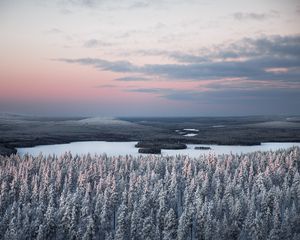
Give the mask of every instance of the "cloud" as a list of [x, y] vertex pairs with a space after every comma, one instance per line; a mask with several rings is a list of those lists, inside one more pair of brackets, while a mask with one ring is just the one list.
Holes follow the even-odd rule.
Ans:
[[296, 58], [300, 58], [300, 35], [296, 35], [284, 36], [274, 35], [276, 36], [262, 37], [255, 39], [249, 38], [245, 38], [230, 44], [226, 45], [222, 45], [215, 46], [211, 49], [205, 48], [199, 49], [193, 52], [198, 52], [198, 54], [193, 54], [174, 51], [157, 50], [153, 49], [147, 50], [141, 50], [135, 51], [139, 54], [144, 55], [162, 56], [166, 56], [179, 62], [186, 63], [203, 63], [207, 62], [234, 61], [241, 61], [242, 57], [246, 59], [267, 57], [271, 58], [273, 57]]
[[103, 2], [104, 1], [98, 0], [60, 0], [60, 3], [65, 4], [72, 5], [76, 5], [88, 7], [94, 7]]
[[111, 10], [135, 10], [139, 11], [142, 10], [152, 8], [156, 10], [165, 10], [175, 5], [182, 4], [193, 4], [197, 3], [193, 0], [188, 0], [184, 1], [178, 0], [124, 0], [120, 1], [100, 0], [57, 0], [58, 3], [63, 6], [76, 6], [88, 8], [92, 9], [103, 8]]
[[117, 85], [107, 84], [103, 84], [101, 85], [97, 85], [92, 88], [115, 88], [116, 86]]
[[125, 91], [130, 92], [146, 93], [161, 93], [165, 91], [170, 91], [169, 89], [157, 88], [135, 88], [133, 89], [128, 89]]
[[226, 89], [215, 91], [186, 90], [154, 88], [144, 88], [140, 89], [132, 89], [131, 92], [148, 93], [152, 93], [161, 97], [169, 100], [182, 102], [183, 101], [192, 103], [198, 106], [204, 105], [211, 106], [213, 110], [218, 106], [219, 110], [224, 114], [227, 110], [232, 111], [234, 106], [241, 108], [237, 111], [243, 111], [248, 114], [252, 112], [256, 114], [266, 114], [277, 113], [279, 108], [284, 109], [281, 113], [286, 113], [297, 112], [298, 104], [300, 101], [300, 89], [292, 89], [288, 88], [280, 89], [266, 88], [251, 90], [253, 89]]
[[114, 80], [121, 81], [149, 81], [150, 79], [145, 77], [135, 76], [129, 76], [125, 77], [117, 78]]
[[167, 0], [162, 0], [158, 1], [152, 0], [137, 1], [133, 0], [120, 1], [100, 0], [58, 0], [61, 4], [66, 5], [83, 6], [81, 7], [93, 8], [98, 7], [109, 6], [113, 8], [111, 9], [137, 9], [146, 8], [152, 5], [154, 5], [167, 2]]
[[296, 35], [284, 36], [274, 35], [276, 36], [262, 37], [255, 39], [249, 38], [245, 38], [228, 45], [222, 45], [216, 46], [212, 49], [203, 48], [199, 50], [200, 54], [196, 55], [177, 52], [172, 52], [166, 53], [169, 57], [181, 62], [197, 63], [202, 62], [207, 62], [219, 60], [235, 60], [233, 59], [239, 60], [242, 58], [267, 57], [278, 57], [276, 56], [285, 57], [300, 57], [300, 35]]
[[90, 48], [105, 47], [113, 45], [111, 44], [110, 43], [95, 39], [91, 39], [89, 40], [84, 43], [84, 47]]
[[[259, 81], [265, 80], [274, 81], [297, 82], [300, 80], [300, 35], [294, 36], [280, 36], [264, 37], [257, 39], [253, 39], [247, 38], [227, 46], [220, 46], [205, 53], [205, 55], [199, 55], [175, 53], [168, 53], [170, 58], [178, 60], [178, 63], [166, 64], [148, 64], [141, 66], [135, 65], [127, 61], [110, 61], [94, 58], [66, 59], [57, 59], [60, 61], [90, 66], [97, 68], [101, 70], [116, 72], [142, 74], [148, 76], [158, 76], [173, 80], [200, 80], [232, 78], [241, 78]], [[267, 69], [284, 69], [286, 71], [270, 71]]]
[[64, 15], [69, 15], [74, 13], [70, 10], [66, 8], [62, 8], [60, 11], [60, 13]]
[[135, 2], [129, 7], [133, 9], [140, 8], [144, 8], [149, 7], [149, 2], [145, 2], [144, 0], [144, 2], [140, 1], [136, 2]]
[[275, 18], [280, 16], [280, 14], [276, 11], [271, 11], [268, 13], [263, 13], [245, 12], [237, 12], [232, 15], [234, 19], [241, 21], [251, 20], [255, 20], [259, 21], [264, 20], [271, 18]]
[[249, 80], [241, 78], [234, 78], [230, 79], [225, 79], [206, 82], [199, 85], [199, 88], [206, 90], [204, 91], [223, 90], [221, 91], [228, 90], [247, 90], [251, 89], [251, 90], [272, 89], [283, 89], [283, 88], [287, 89], [300, 88], [300, 84], [298, 83], [293, 83], [293, 84], [280, 81], [260, 81], [258, 82], [254, 80]]
[[[218, 113], [227, 114], [231, 114], [226, 111], [236, 111], [243, 112], [248, 114], [252, 113], [259, 114], [269, 114], [278, 113], [278, 108], [283, 109], [280, 114], [298, 112], [298, 104], [300, 101], [300, 89], [287, 88], [277, 89], [270, 87], [264, 87], [260, 89], [232, 89], [228, 88], [209, 91], [204, 91], [195, 89], [191, 90], [185, 90], [166, 88], [142, 88], [130, 89], [126, 91], [157, 95], [158, 97], [174, 101], [182, 102], [183, 101], [192, 103], [195, 106], [211, 106], [212, 110], [218, 108]], [[232, 107], [236, 105], [236, 109]]]
[[57, 28], [52, 28], [47, 31], [45, 32], [48, 34], [59, 34], [63, 33], [63, 31]]
[[115, 72], [138, 72], [138, 67], [134, 65], [127, 61], [109, 61], [101, 59], [95, 58], [87, 58], [73, 59], [61, 58], [59, 59], [54, 59], [52, 60], [60, 61], [68, 63], [75, 63], [83, 65], [92, 66], [98, 69]]

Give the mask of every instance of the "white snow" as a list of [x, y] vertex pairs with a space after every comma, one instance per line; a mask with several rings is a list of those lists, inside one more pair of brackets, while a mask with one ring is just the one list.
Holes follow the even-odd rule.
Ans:
[[175, 130], [175, 132], [182, 135], [183, 134], [184, 134], [186, 133], [181, 130]]
[[118, 125], [122, 124], [123, 125], [132, 125], [132, 123], [125, 121], [109, 117], [95, 117], [91, 118], [88, 118], [76, 121], [71, 121], [71, 122], [79, 124], [93, 125], [97, 125], [99, 124], [103, 125], [105, 124], [110, 125], [114, 124]]
[[[27, 153], [36, 156], [42, 153], [45, 155], [53, 154], [60, 155], [64, 153], [69, 151], [73, 154], [85, 154], [89, 153], [93, 155], [96, 154], [101, 154], [105, 153], [109, 156], [114, 156], [130, 154], [135, 156], [140, 155], [138, 152], [138, 148], [135, 148], [135, 144], [138, 142], [116, 142], [94, 141], [88, 141], [86, 142], [74, 142], [67, 144], [62, 144], [48, 145], [38, 146], [26, 148], [17, 148], [18, 154], [23, 155]], [[283, 143], [269, 142], [267, 143], [262, 143], [261, 145], [249, 146], [236, 146], [218, 145], [196, 144], [188, 144], [187, 149], [179, 150], [162, 150], [162, 155], [176, 156], [180, 154], [183, 155], [187, 155], [191, 157], [197, 157], [202, 154], [217, 154], [215, 155], [232, 153], [234, 154], [247, 153], [255, 151], [265, 151], [272, 150], [285, 149], [294, 146], [299, 146], [300, 148], [300, 143], [286, 142]], [[210, 147], [212, 150], [199, 150], [193, 149], [197, 146]]]
[[192, 133], [188, 133], [190, 134], [186, 134], [183, 136], [190, 137], [197, 136], [199, 134]]
[[194, 131], [199, 132], [199, 130], [198, 129], [188, 128], [186, 129], [182, 129], [185, 131]]
[[116, 142], [94, 141], [86, 141], [82, 142], [74, 142], [66, 144], [42, 145], [33, 147], [25, 148], [18, 148], [17, 150], [20, 155], [24, 155], [25, 153], [29, 153], [36, 157], [39, 153], [43, 153], [45, 155], [53, 155], [51, 154], [60, 155], [69, 151], [73, 154], [85, 154], [89, 153], [93, 155], [96, 154], [101, 154], [105, 153], [109, 156], [114, 156], [130, 154], [133, 155], [138, 155], [138, 148], [135, 148], [135, 144], [138, 142]]
[[[270, 150], [275, 151], [281, 149], [286, 149], [295, 146], [299, 146], [300, 148], [300, 142], [296, 143], [290, 142], [284, 142], [280, 143], [274, 142], [268, 142], [264, 143], [260, 144], [262, 145], [246, 146], [240, 146], [236, 145], [232, 146], [228, 145], [220, 145], [198, 144], [187, 144], [187, 149], [179, 150], [162, 150], [162, 154], [165, 155], [173, 156], [180, 155], [187, 155], [191, 157], [197, 157], [202, 154], [217, 154], [215, 155], [224, 154], [231, 154], [229, 153], [235, 154], [248, 153], [258, 151], [268, 151]], [[212, 148], [209, 150], [199, 150], [193, 149], [198, 146], [207, 147], [208, 147]]]

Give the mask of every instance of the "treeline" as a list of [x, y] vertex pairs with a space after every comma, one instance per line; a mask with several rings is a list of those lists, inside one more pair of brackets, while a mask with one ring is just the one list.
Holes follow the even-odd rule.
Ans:
[[258, 152], [240, 155], [202, 156], [196, 159], [183, 156], [173, 157], [165, 157], [152, 155], [136, 157], [131, 156], [109, 157], [105, 155], [97, 156], [84, 155], [80, 156], [67, 153], [60, 157], [54, 156], [45, 157], [41, 155], [37, 157], [12, 155], [11, 157], [0, 157], [0, 239], [12, 240], [17, 239], [86, 239], [105, 240], [109, 239], [140, 240], [155, 239], [159, 240], [190, 239], [300, 239], [300, 148], [294, 148], [272, 152]]

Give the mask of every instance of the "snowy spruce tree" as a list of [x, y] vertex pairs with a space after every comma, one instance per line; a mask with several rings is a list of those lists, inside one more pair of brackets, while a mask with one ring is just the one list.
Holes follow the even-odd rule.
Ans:
[[16, 240], [27, 239], [59, 240], [70, 239], [112, 240], [116, 239], [133, 240], [155, 239], [160, 240], [180, 239], [185, 240], [228, 239], [250, 240], [255, 239], [281, 239], [296, 240], [300, 239], [300, 148], [295, 147], [285, 150], [241, 154], [213, 155], [200, 155], [197, 159], [182, 155], [177, 157], [146, 155], [137, 157], [131, 156], [108, 157], [104, 155], [73, 155], [67, 152], [61, 156], [26, 156], [12, 155], [8, 157], [0, 156], [0, 239]]

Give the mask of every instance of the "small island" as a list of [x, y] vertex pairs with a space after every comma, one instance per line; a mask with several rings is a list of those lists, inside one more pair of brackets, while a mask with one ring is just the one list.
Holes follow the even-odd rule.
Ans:
[[187, 145], [183, 143], [177, 142], [158, 141], [157, 141], [153, 140], [154, 141], [140, 141], [134, 146], [137, 148], [147, 148], [162, 149], [177, 150], [182, 149], [186, 149], [187, 147]]
[[161, 154], [161, 149], [157, 148], [141, 148], [137, 151], [140, 153], [145, 154]]
[[211, 150], [211, 148], [210, 147], [198, 146], [200, 147], [196, 147], [193, 149], [198, 150]]

